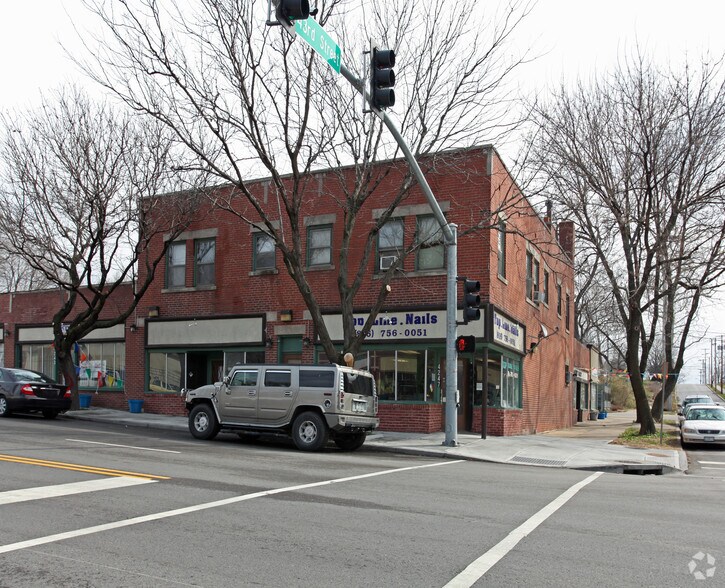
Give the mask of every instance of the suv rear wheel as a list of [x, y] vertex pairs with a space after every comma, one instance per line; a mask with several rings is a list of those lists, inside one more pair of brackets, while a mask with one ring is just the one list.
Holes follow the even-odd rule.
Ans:
[[195, 438], [205, 440], [213, 439], [219, 433], [220, 427], [213, 409], [209, 404], [197, 404], [191, 411], [189, 415], [189, 428], [191, 433]]
[[323, 418], [317, 413], [308, 411], [300, 414], [294, 421], [292, 429], [292, 437], [295, 445], [299, 450], [306, 451], [315, 451], [320, 449], [327, 443], [329, 432], [326, 424]]

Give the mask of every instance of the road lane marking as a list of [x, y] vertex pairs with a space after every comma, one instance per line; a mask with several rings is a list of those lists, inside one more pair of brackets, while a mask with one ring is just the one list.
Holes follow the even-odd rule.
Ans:
[[70, 483], [0, 492], [0, 505], [49, 498], [54, 498], [69, 495], [113, 489], [157, 482], [151, 479], [130, 477], [116, 477]]
[[135, 446], [119, 444], [108, 443], [77, 439], [66, 439], [66, 441], [99, 445], [105, 446], [125, 448], [148, 451], [152, 451], [169, 453], [180, 454], [181, 452], [172, 450], [168, 450], [155, 448], [151, 448]]
[[715, 465], [725, 465], [725, 461], [698, 461], [698, 463], [702, 464]]
[[128, 477], [133, 477], [160, 480], [166, 480], [170, 479], [169, 477], [135, 472], [90, 466], [30, 458], [17, 456], [0, 454], [0, 461], [55, 468], [107, 476]]
[[580, 490], [601, 476], [603, 472], [597, 472], [575, 484], [511, 532], [501, 541], [468, 566], [459, 574], [446, 584], [444, 588], [468, 588], [476, 583], [480, 579], [497, 563], [506, 555], [524, 538], [536, 529], [575, 495]]
[[453, 460], [443, 462], [385, 470], [359, 475], [274, 489], [252, 493], [167, 511], [132, 518], [61, 533], [0, 546], [0, 554], [11, 552], [74, 538], [159, 520], [229, 505], [249, 500], [285, 493], [303, 490], [341, 483], [408, 471], [433, 467], [462, 463], [466, 460]]

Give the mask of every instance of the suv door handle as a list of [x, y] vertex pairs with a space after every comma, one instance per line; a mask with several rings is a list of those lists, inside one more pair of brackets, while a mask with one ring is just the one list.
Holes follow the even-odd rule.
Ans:
[[292, 392], [290, 391], [286, 391], [284, 394], [285, 397], [289, 397], [292, 396]]
[[256, 390], [249, 390], [248, 393], [249, 396], [256, 396]]

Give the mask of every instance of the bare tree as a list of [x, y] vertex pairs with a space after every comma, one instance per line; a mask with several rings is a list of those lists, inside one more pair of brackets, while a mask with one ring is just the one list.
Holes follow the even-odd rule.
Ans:
[[[343, 317], [344, 349], [356, 354], [389, 293], [389, 281], [409, 251], [405, 250], [379, 283], [380, 288], [366, 324], [357, 330], [353, 323], [353, 303], [369, 267], [379, 231], [415, 184], [407, 172], [383, 213], [372, 223], [361, 225], [358, 214], [392, 168], [375, 164], [397, 155], [397, 149], [376, 117], [361, 114], [361, 98], [301, 41], [265, 24], [267, 2], [260, 0], [200, 0], [179, 5], [148, 0], [116, 2], [85, 0], [89, 9], [99, 17], [104, 31], [87, 44], [93, 58], [80, 60], [87, 73], [133, 109], [154, 118], [171, 130], [186, 149], [187, 158], [178, 165], [207, 172], [234, 189], [213, 192], [214, 204], [270, 235], [310, 312], [316, 332], [329, 361], [342, 361], [330, 338], [314, 288], [305, 272], [303, 211], [311, 171], [325, 167], [353, 166], [354, 184], [340, 176], [339, 188], [344, 196], [338, 200], [344, 227], [343, 244], [337, 260], [339, 297]], [[513, 101], [506, 85], [510, 72], [528, 57], [511, 53], [508, 42], [533, 5], [527, 0], [515, 0], [495, 14], [475, 0], [447, 1], [392, 0], [384, 3], [360, 3], [347, 0], [319, 0], [317, 20], [341, 41], [346, 66], [363, 78], [361, 63], [371, 37], [398, 52], [395, 112], [402, 131], [417, 157], [492, 140], [515, 124]], [[269, 176], [272, 193], [267, 203], [248, 182], [256, 175]], [[348, 249], [357, 226], [356, 240], [365, 244], [359, 262], [352, 268]], [[435, 166], [435, 156], [426, 165]]]
[[[540, 133], [535, 148], [537, 164], [549, 180], [548, 192], [577, 224], [579, 238], [595, 257], [601, 279], [606, 278], [625, 338], [625, 358], [635, 396], [642, 434], [656, 430], [642, 381], [651, 348], [660, 330], [669, 334], [665, 341], [665, 355], [677, 373], [681, 368], [689, 330], [702, 298], [722, 284], [724, 263], [722, 210], [725, 184], [725, 91], [722, 63], [703, 60], [697, 68], [686, 67], [682, 72], [664, 72], [639, 54], [621, 64], [614, 74], [558, 91], [550, 104], [537, 108], [536, 119]], [[679, 325], [679, 357], [673, 357], [674, 312], [685, 314]], [[667, 325], [662, 327], [664, 308]]]
[[12, 293], [27, 290], [32, 290], [43, 289], [53, 287], [53, 284], [45, 278], [44, 274], [36, 270], [25, 262], [22, 257], [10, 254], [0, 251], [0, 291]]
[[[2, 176], [0, 182], [0, 251], [20, 259], [49, 283], [68, 293], [53, 317], [54, 345], [59, 365], [65, 380], [73, 388], [73, 407], [78, 408], [77, 379], [71, 351], [76, 343], [92, 330], [122, 324], [131, 314], [151, 282], [155, 270], [165, 251], [152, 258], [146, 246], [159, 232], [173, 237], [186, 227], [199, 198], [195, 195], [179, 193], [172, 197], [159, 196], [169, 190], [178, 191], [182, 185], [169, 170], [173, 158], [172, 143], [161, 125], [139, 120], [137, 116], [117, 114], [107, 105], [95, 104], [79, 91], [72, 89], [44, 98], [41, 109], [1, 118], [0, 163]], [[134, 279], [138, 264], [144, 264], [145, 280], [135, 285], [132, 302], [124, 308], [114, 301], [111, 313], [101, 314], [119, 287]], [[148, 214], [155, 207], [162, 208], [163, 214]]]

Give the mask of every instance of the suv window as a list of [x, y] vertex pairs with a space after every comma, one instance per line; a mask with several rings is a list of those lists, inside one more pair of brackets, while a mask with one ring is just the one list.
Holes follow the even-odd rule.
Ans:
[[256, 386], [258, 377], [258, 370], [237, 370], [234, 374], [230, 383], [231, 386]]
[[373, 378], [355, 374], [344, 373], [344, 391], [347, 393], [358, 394], [366, 396], [373, 396]]
[[299, 383], [300, 387], [332, 388], [334, 387], [335, 375], [332, 370], [300, 370], [299, 377]]
[[269, 370], [265, 372], [265, 386], [272, 387], [291, 387], [291, 371], [287, 370]]

